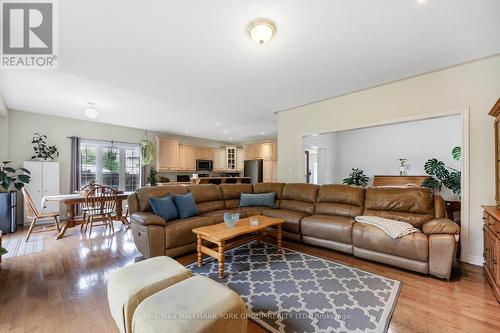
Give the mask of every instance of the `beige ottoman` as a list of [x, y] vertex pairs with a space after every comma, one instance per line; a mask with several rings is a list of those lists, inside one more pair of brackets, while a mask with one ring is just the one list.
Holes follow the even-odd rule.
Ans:
[[108, 302], [112, 316], [121, 333], [130, 333], [133, 315], [137, 307], [143, 300], [151, 295], [191, 276], [191, 271], [171, 258], [164, 256], [149, 259], [123, 267], [114, 272], [109, 275], [107, 284]]
[[209, 333], [245, 333], [247, 328], [246, 307], [240, 296], [227, 287], [208, 278], [200, 276], [195, 276], [174, 285], [149, 297], [138, 306], [133, 318], [132, 333], [182, 333], [187, 332], [194, 333], [198, 332]]

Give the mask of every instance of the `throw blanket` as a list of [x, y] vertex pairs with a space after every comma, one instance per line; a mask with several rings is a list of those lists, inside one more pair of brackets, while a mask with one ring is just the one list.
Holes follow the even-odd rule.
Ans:
[[400, 238], [413, 233], [420, 232], [420, 230], [414, 227], [408, 223], [395, 220], [387, 219], [375, 216], [357, 216], [354, 221], [358, 222], [363, 223], [375, 226], [382, 230], [389, 236], [394, 239]]

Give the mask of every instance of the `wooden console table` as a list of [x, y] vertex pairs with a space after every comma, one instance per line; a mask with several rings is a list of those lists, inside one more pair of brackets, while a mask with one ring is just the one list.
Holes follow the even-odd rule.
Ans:
[[373, 186], [408, 186], [421, 187], [422, 183], [430, 176], [417, 176], [419, 175], [413, 176], [407, 175], [403, 176], [395, 175], [375, 175], [374, 177]]

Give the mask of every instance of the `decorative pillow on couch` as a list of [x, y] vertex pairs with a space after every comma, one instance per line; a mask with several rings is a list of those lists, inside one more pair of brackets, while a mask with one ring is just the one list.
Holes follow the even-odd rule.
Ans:
[[197, 208], [196, 203], [192, 194], [193, 193], [188, 193], [184, 195], [174, 194], [173, 197], [175, 204], [177, 207], [181, 219], [186, 218], [187, 218], [199, 215], [199, 212]]
[[179, 218], [179, 213], [177, 208], [174, 203], [172, 195], [168, 195], [163, 197], [158, 198], [154, 197], [149, 198], [149, 201], [154, 213], [155, 214], [161, 217], [167, 221], [177, 219]]
[[275, 208], [275, 192], [271, 192], [267, 193], [251, 194], [245, 193], [241, 193], [240, 198], [240, 207], [263, 206], [273, 208]]

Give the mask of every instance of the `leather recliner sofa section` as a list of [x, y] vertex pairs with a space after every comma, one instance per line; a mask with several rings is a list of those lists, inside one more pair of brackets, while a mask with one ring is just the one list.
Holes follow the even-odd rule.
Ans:
[[[128, 198], [132, 232], [135, 244], [145, 258], [162, 255], [177, 256], [196, 250], [196, 236], [191, 232], [193, 228], [222, 222], [224, 211], [239, 212], [241, 217], [251, 216], [260, 214], [284, 219], [283, 236], [287, 239], [352, 254], [356, 256], [447, 279], [450, 275], [460, 227], [447, 218], [443, 199], [438, 195], [433, 195], [429, 190], [418, 188], [364, 188], [341, 185], [325, 185], [269, 183], [260, 183], [254, 185], [242, 184], [171, 186], [144, 188], [139, 189]], [[188, 192], [193, 193], [200, 215], [186, 219], [180, 219], [168, 222], [153, 213], [149, 201], [149, 197], [160, 197], [171, 193], [184, 194]], [[373, 226], [355, 222], [355, 217], [360, 215], [371, 215], [408, 222], [422, 231], [397, 239], [392, 239], [379, 229]], [[263, 207], [239, 207], [240, 193], [264, 193], [276, 192], [275, 208]]]

